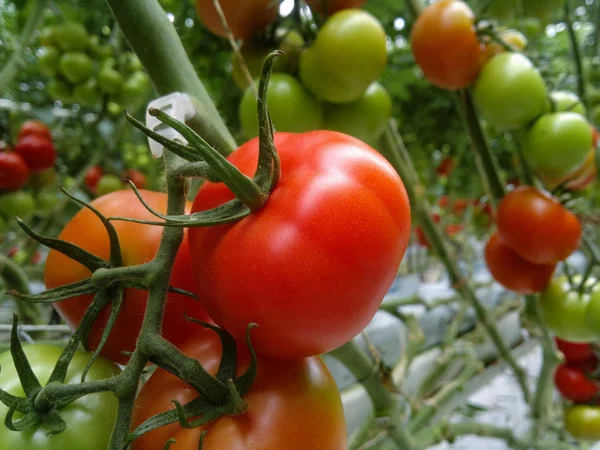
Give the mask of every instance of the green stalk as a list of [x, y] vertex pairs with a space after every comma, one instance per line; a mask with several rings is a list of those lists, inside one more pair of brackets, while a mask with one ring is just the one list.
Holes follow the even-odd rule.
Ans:
[[511, 430], [507, 428], [502, 428], [487, 424], [472, 422], [462, 422], [458, 423], [446, 423], [440, 429], [428, 430], [424, 434], [419, 442], [424, 448], [433, 445], [442, 440], [447, 440], [453, 443], [459, 436], [473, 435], [504, 440], [512, 449], [519, 450], [529, 450], [533, 448], [531, 443], [516, 438]]
[[175, 92], [188, 93], [196, 102], [197, 116], [187, 123], [212, 145], [225, 155], [231, 153], [237, 146], [232, 136], [200, 79], [193, 68], [174, 26], [169, 19], [157, 0], [106, 0], [117, 20], [120, 27], [129, 44], [133, 48], [149, 75], [159, 95], [165, 95]]
[[21, 64], [24, 51], [30, 45], [33, 40], [33, 35], [35, 31], [42, 22], [43, 18], [43, 12], [50, 0], [33, 0], [29, 3], [34, 5], [28, 15], [26, 23], [18, 40], [18, 44], [11, 55], [9, 60], [5, 63], [0, 74], [0, 92], [5, 92], [8, 86], [19, 73], [21, 69]]
[[[584, 71], [581, 54], [575, 31], [573, 27], [572, 11], [573, 11], [571, 0], [565, 0], [564, 5], [564, 19], [566, 26], [576, 68], [578, 90], [578, 94], [582, 102], [587, 106], [587, 92]], [[597, 22], [595, 26], [598, 26]]]
[[[12, 260], [4, 255], [0, 255], [0, 276], [4, 279], [7, 290], [15, 290], [26, 295], [30, 293], [29, 286], [29, 281], [26, 274], [20, 266]], [[30, 303], [15, 299], [17, 312], [22, 323], [35, 324], [44, 324], [39, 304]]]

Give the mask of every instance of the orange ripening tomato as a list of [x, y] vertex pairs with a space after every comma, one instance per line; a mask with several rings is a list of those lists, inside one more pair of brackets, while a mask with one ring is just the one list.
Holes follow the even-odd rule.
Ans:
[[481, 71], [482, 63], [481, 55], [482, 51], [474, 25], [475, 14], [465, 2], [458, 0], [439, 0], [426, 8], [416, 21], [411, 32], [411, 42], [413, 54], [426, 79], [433, 84], [443, 89], [454, 90], [462, 89], [473, 83]]
[[[255, 34], [261, 31], [268, 25], [275, 20], [277, 16], [279, 3], [271, 0], [220, 0], [220, 5], [222, 9], [228, 25], [234, 37], [245, 40], [249, 39]], [[222, 37], [226, 37], [226, 33], [216, 9], [213, 0], [196, 0], [196, 9], [199, 17], [202, 22], [212, 33]]]
[[523, 294], [530, 294], [541, 291], [547, 286], [551, 279], [556, 266], [555, 264], [547, 265], [541, 265], [532, 263], [524, 259], [507, 245], [502, 240], [498, 233], [494, 233], [489, 240], [485, 249], [485, 259], [489, 270], [494, 279], [501, 285], [510, 290]]
[[[134, 350], [146, 307], [148, 291], [129, 288], [125, 292], [123, 303], [114, 327], [101, 353], [105, 357], [119, 363], [126, 363], [128, 358], [120, 352]], [[164, 227], [121, 221], [112, 221], [119, 237], [124, 266], [146, 263], [156, 254]], [[77, 213], [60, 233], [59, 238], [75, 244], [103, 259], [108, 259], [110, 254], [109, 238], [104, 226], [94, 213], [84, 207]], [[198, 301], [181, 294], [169, 293], [166, 306], [162, 330], [164, 338], [177, 345], [198, 333], [198, 326], [187, 321], [182, 314], [205, 321], [209, 318]], [[143, 206], [132, 191], [121, 190], [97, 198], [90, 204], [106, 216], [124, 216], [144, 220], [155, 220], [154, 216]], [[52, 249], [48, 256], [45, 268], [45, 282], [48, 289], [76, 282], [89, 277], [91, 273], [83, 265]], [[188, 243], [185, 235], [174, 265], [170, 285], [190, 292], [194, 292]], [[55, 308], [71, 328], [77, 328], [94, 295], [83, 295], [54, 303]], [[89, 334], [88, 348], [96, 349], [110, 314], [110, 307], [101, 311]], [[162, 213], [166, 212], [167, 194], [141, 190], [141, 194], [151, 207]]]
[[[256, 379], [243, 397], [249, 408], [243, 415], [223, 416], [204, 426], [186, 429], [175, 423], [154, 430], [133, 441], [132, 450], [163, 450], [166, 441], [175, 438], [170, 450], [197, 450], [201, 433], [207, 429], [202, 450], [302, 450], [320, 448], [330, 450], [345, 450], [347, 440], [344, 414], [339, 392], [334, 381], [323, 362], [317, 357], [295, 360], [280, 360], [259, 355]], [[138, 426], [151, 416], [174, 408], [173, 399], [184, 404], [198, 397], [198, 393], [185, 382], [168, 372], [159, 368], [144, 386], [136, 400], [134, 412], [134, 426]], [[200, 338], [189, 341], [181, 350], [188, 356], [197, 359], [208, 372], [214, 375], [217, 371], [223, 347], [213, 332], [205, 332]], [[238, 344], [238, 376], [248, 367], [249, 361], [247, 347]]]

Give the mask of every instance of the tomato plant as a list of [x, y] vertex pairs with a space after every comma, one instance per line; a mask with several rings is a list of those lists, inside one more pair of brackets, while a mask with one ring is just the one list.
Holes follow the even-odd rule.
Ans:
[[23, 122], [19, 129], [18, 136], [18, 141], [30, 135], [39, 135], [51, 141], [52, 137], [50, 130], [47, 125], [42, 122], [38, 120], [30, 120]]
[[[323, 120], [323, 107], [302, 85], [299, 81], [289, 74], [279, 73], [273, 73], [267, 89], [267, 102], [274, 127], [277, 131], [292, 132], [303, 132], [322, 128]], [[239, 111], [242, 128], [246, 137], [251, 138], [258, 135], [257, 101], [255, 91], [249, 87], [242, 98]]]
[[345, 103], [358, 100], [383, 71], [387, 60], [386, 37], [385, 31], [379, 21], [373, 16], [365, 11], [354, 9], [344, 9], [330, 16], [319, 31], [313, 44], [300, 55], [299, 72], [302, 82], [318, 99], [332, 103]]
[[[73, 450], [85, 448], [87, 450], [107, 450], [117, 410], [117, 399], [111, 392], [102, 392], [77, 399], [59, 411], [60, 416], [67, 424], [67, 428], [59, 434], [48, 434], [49, 428], [42, 422], [27, 430], [18, 432], [7, 429], [3, 419], [0, 426], [0, 448], [14, 450], [29, 450], [33, 448], [43, 450]], [[60, 347], [43, 344], [23, 345], [23, 348], [33, 371], [43, 386], [47, 382], [63, 349]], [[0, 364], [2, 368], [0, 375], [0, 386], [11, 395], [23, 396], [24, 392], [10, 352], [0, 353]], [[67, 384], [79, 383], [83, 371], [90, 360], [91, 354], [78, 350], [70, 363], [65, 382]], [[100, 380], [119, 373], [118, 365], [102, 358], [98, 358], [87, 373], [86, 379], [91, 381]], [[0, 417], [6, 417], [9, 409], [6, 405], [0, 402]]]
[[453, 90], [465, 88], [475, 81], [481, 70], [482, 58], [482, 50], [477, 35], [474, 24], [475, 15], [468, 5], [460, 0], [439, 0], [425, 8], [416, 21], [411, 32], [411, 41], [412, 51], [416, 62], [423, 72], [425, 78], [433, 84], [441, 88]]
[[534, 123], [532, 127], [527, 131], [523, 144], [523, 154], [532, 169], [545, 176], [561, 178], [565, 177], [583, 165], [589, 153], [592, 140], [592, 133], [589, 124], [586, 119], [576, 112], [558, 112], [544, 115]]
[[[559, 338], [573, 342], [586, 343], [600, 337], [600, 330], [598, 321], [593, 310], [588, 311], [592, 300], [598, 303], [598, 286], [595, 285], [596, 281], [590, 278], [586, 282], [586, 286], [592, 292], [579, 292], [572, 288], [567, 277], [562, 276], [553, 280], [540, 295], [540, 309], [548, 326]], [[574, 276], [574, 283], [581, 283], [581, 277]]]
[[[319, 354], [338, 347], [358, 334], [372, 318], [393, 280], [408, 243], [410, 231], [410, 209], [403, 183], [389, 163], [371, 147], [350, 136], [330, 131], [316, 131], [302, 134], [275, 133], [275, 141], [281, 161], [282, 177], [263, 208], [234, 224], [190, 229], [190, 246], [199, 296], [212, 319], [239, 339], [244, 337], [247, 324], [253, 321], [259, 325], [253, 332], [253, 343], [258, 352], [274, 356], [295, 358]], [[213, 208], [235, 197], [224, 184], [205, 183], [194, 200], [192, 212]], [[239, 147], [228, 159], [245, 174], [252, 175], [257, 167], [258, 138]]]
[[565, 426], [568, 432], [574, 437], [581, 440], [585, 440], [596, 441], [600, 440], [600, 406], [574, 405], [565, 409]]
[[[223, 416], [206, 426], [184, 430], [178, 423], [156, 429], [133, 442], [132, 450], [162, 450], [167, 440], [172, 437], [177, 441], [171, 446], [172, 450], [196, 449], [202, 432], [208, 430], [202, 448], [206, 450], [229, 449], [265, 450], [270, 449], [302, 450], [318, 446], [326, 449], [337, 450], [346, 450], [346, 429], [340, 394], [333, 379], [322, 361], [317, 357], [298, 360], [280, 360], [259, 355], [257, 377], [244, 397], [249, 409], [244, 414], [236, 416]], [[151, 416], [173, 408], [173, 398], [184, 404], [198, 396], [197, 392], [183, 381], [162, 369], [158, 369], [144, 386], [136, 401], [134, 423], [139, 424]], [[198, 360], [209, 373], [216, 374], [221, 356], [221, 344], [212, 332], [207, 336], [205, 331], [201, 339], [189, 341], [182, 349], [185, 354]], [[249, 360], [247, 348], [239, 346], [238, 375], [248, 367]]]
[[512, 130], [524, 127], [549, 110], [549, 103], [543, 78], [527, 57], [521, 53], [511, 52], [505, 52], [495, 56], [485, 64], [477, 81], [474, 88], [474, 99], [483, 117], [494, 127], [500, 130]]
[[557, 347], [563, 354], [567, 363], [579, 363], [596, 359], [596, 356], [590, 343], [581, 343], [571, 342], [555, 337]]
[[[147, 299], [147, 291], [130, 288], [125, 291], [123, 304], [113, 330], [102, 352], [106, 358], [122, 363], [129, 359], [120, 353], [123, 351], [133, 351], [141, 325]], [[119, 237], [124, 265], [142, 264], [153, 258], [157, 250], [162, 232], [162, 227], [119, 221], [113, 223]], [[109, 238], [103, 225], [93, 212], [85, 208], [77, 213], [60, 233], [59, 238], [71, 242], [104, 259], [109, 257]], [[163, 336], [176, 345], [197, 334], [197, 326], [184, 319], [183, 313], [205, 321], [207, 317], [199, 302], [177, 293], [169, 293], [163, 326]], [[97, 198], [91, 204], [107, 217], [121, 215], [143, 220], [151, 220], [154, 216], [144, 208], [132, 191], [123, 190]], [[61, 286], [90, 277], [90, 272], [83, 266], [53, 249], [49, 254], [45, 268], [45, 283], [48, 288]], [[192, 292], [193, 286], [187, 236], [181, 246], [171, 277], [171, 285]], [[92, 295], [84, 295], [55, 303], [54, 307], [64, 318], [73, 329], [79, 324], [92, 299]], [[87, 345], [94, 350], [98, 344], [109, 315], [109, 309], [105, 307], [92, 327]], [[141, 190], [142, 195], [151, 207], [162, 213], [166, 212], [167, 194]]]
[[573, 253], [579, 247], [582, 231], [580, 223], [576, 216], [560, 204], [558, 200], [549, 194], [529, 186], [520, 186], [507, 194], [498, 206], [497, 219], [498, 232], [504, 242], [523, 258], [531, 262], [539, 264], [553, 264], [565, 259]]
[[29, 169], [23, 159], [19, 154], [12, 152], [0, 152], [0, 190], [15, 190], [20, 188], [26, 184], [29, 177]]
[[362, 96], [357, 100], [353, 102], [341, 104], [325, 104], [324, 121], [323, 129], [337, 131], [348, 134], [370, 144], [374, 144], [385, 128], [392, 114], [392, 101], [386, 89], [380, 84], [376, 82], [370, 85]]
[[578, 403], [584, 403], [593, 400], [600, 393], [600, 388], [597, 381], [591, 379], [590, 375], [597, 367], [597, 361], [589, 361], [581, 364], [561, 364], [557, 369], [554, 376], [555, 385], [560, 394], [566, 399]]
[[29, 169], [33, 172], [43, 171], [53, 166], [56, 159], [56, 151], [52, 141], [43, 136], [31, 134], [18, 141], [14, 149], [17, 154], [23, 158]]
[[[235, 0], [221, 0], [220, 4], [232, 34], [237, 38], [246, 40], [262, 30], [277, 17], [278, 3], [270, 0], [250, 0], [242, 2]], [[195, 4], [198, 15], [201, 20], [210, 31], [219, 36], [226, 37], [225, 31], [222, 25], [221, 20], [215, 8], [213, 0], [196, 0]]]
[[513, 291], [524, 294], [529, 294], [541, 291], [545, 288], [550, 281], [555, 269], [555, 264], [548, 264], [544, 265], [532, 263], [524, 259], [503, 241], [498, 233], [494, 233], [489, 239], [485, 248], [485, 259], [489, 270], [495, 280], [506, 288]]

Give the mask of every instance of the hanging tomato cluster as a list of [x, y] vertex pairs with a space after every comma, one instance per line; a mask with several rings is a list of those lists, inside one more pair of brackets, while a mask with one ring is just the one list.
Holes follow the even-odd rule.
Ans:
[[[243, 6], [235, 2], [221, 2], [223, 12], [233, 36], [243, 40], [240, 50], [243, 61], [235, 53], [232, 62], [232, 75], [235, 82], [244, 92], [239, 109], [240, 120], [244, 137], [249, 139], [258, 135], [258, 125], [256, 113], [257, 81], [264, 59], [272, 50], [281, 49], [285, 54], [276, 60], [268, 89], [268, 104], [275, 130], [287, 132], [303, 132], [322, 129], [344, 132], [371, 144], [375, 143], [391, 116], [391, 98], [383, 86], [377, 82], [387, 62], [386, 33], [375, 16], [359, 9], [366, 0], [321, 1], [313, 0], [307, 3], [314, 15], [324, 15], [325, 19], [315, 35], [303, 31], [300, 23], [296, 29], [283, 29], [271, 30], [271, 40], [261, 33], [278, 17], [278, 3], [270, 1], [253, 1]], [[208, 29], [220, 36], [226, 35], [212, 0], [196, 0], [198, 15]], [[251, 76], [244, 72], [244, 62]]]
[[[23, 123], [19, 130], [16, 144], [12, 150], [7, 144], [0, 153], [0, 218], [9, 219], [16, 215], [25, 218], [32, 216], [37, 209], [47, 209], [53, 206], [55, 202], [55, 194], [40, 189], [52, 183], [55, 177], [53, 166], [56, 159], [56, 152], [49, 128], [41, 122], [36, 120], [31, 120]], [[35, 198], [30, 191], [36, 191]]]
[[42, 46], [37, 53], [40, 72], [49, 78], [48, 91], [53, 98], [66, 104], [76, 103], [89, 108], [100, 107], [105, 99], [110, 112], [121, 113], [124, 107], [133, 109], [143, 104], [151, 89], [151, 83], [136, 55], [130, 51], [119, 52], [115, 46], [108, 42], [102, 43], [100, 36], [89, 33], [83, 24], [74, 22], [65, 23], [48, 27], [42, 30], [41, 39]]

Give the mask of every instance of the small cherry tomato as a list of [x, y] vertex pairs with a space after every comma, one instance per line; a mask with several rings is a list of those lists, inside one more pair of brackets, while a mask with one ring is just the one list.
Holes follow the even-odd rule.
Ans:
[[30, 172], [23, 158], [19, 154], [12, 152], [0, 152], [0, 190], [15, 190], [19, 189], [26, 184], [30, 174]]
[[575, 405], [565, 409], [565, 427], [570, 434], [575, 438], [581, 440], [596, 441], [600, 440], [600, 407], [596, 406], [580, 405]]
[[88, 190], [92, 193], [96, 193], [96, 189], [99, 181], [103, 175], [104, 172], [102, 167], [100, 165], [96, 165], [89, 168], [86, 172], [84, 178], [84, 183]]
[[557, 347], [563, 354], [567, 363], [579, 363], [591, 360], [597, 359], [592, 346], [590, 343], [580, 343], [567, 341], [557, 337], [555, 337]]
[[15, 152], [21, 156], [29, 168], [33, 172], [39, 172], [47, 169], [53, 166], [56, 159], [56, 151], [52, 142], [48, 139], [39, 135], [28, 135], [19, 141], [15, 147]]
[[598, 365], [598, 361], [589, 361], [581, 364], [561, 364], [557, 369], [554, 376], [554, 380], [556, 387], [559, 392], [565, 399], [578, 403], [584, 403], [593, 400], [599, 394], [599, 390], [598, 382], [589, 378], [589, 374], [595, 370]]
[[129, 180], [129, 181], [133, 182], [137, 189], [145, 189], [147, 184], [147, 180], [145, 175], [140, 171], [136, 169], [128, 169], [123, 175], [123, 179]]
[[29, 120], [22, 123], [18, 133], [18, 141], [30, 135], [37, 135], [45, 138], [51, 141], [52, 137], [50, 130], [48, 126], [42, 122], [38, 120]]

